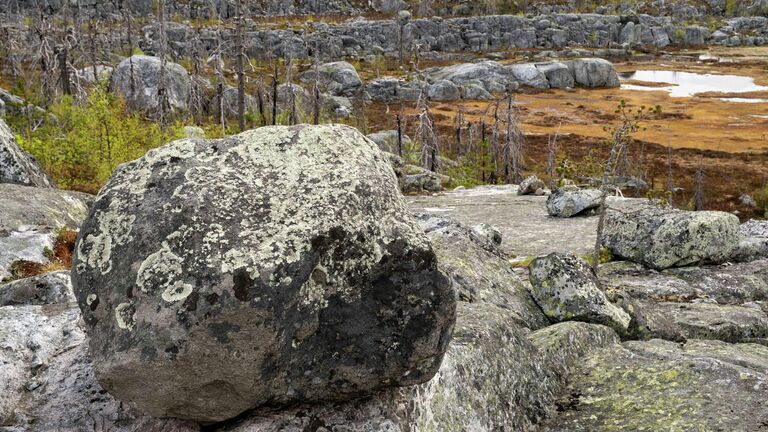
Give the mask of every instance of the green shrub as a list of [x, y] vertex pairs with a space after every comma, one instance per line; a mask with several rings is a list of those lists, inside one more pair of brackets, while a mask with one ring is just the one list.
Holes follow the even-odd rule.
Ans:
[[760, 189], [755, 192], [753, 197], [758, 206], [759, 209], [762, 209], [763, 215], [766, 218], [768, 218], [768, 185]]
[[128, 111], [123, 100], [99, 87], [92, 90], [86, 100], [77, 103], [70, 97], [65, 97], [61, 101], [50, 106], [49, 111], [55, 118], [44, 121], [42, 125], [35, 129], [28, 128], [18, 139], [20, 146], [35, 156], [60, 187], [94, 193], [98, 191], [119, 164], [136, 159], [148, 151], [181, 136], [181, 125], [175, 125], [164, 130], [158, 124], [144, 119], [139, 115]]

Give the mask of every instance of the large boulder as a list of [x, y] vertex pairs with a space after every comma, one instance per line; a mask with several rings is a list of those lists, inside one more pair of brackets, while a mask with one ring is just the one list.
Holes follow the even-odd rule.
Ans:
[[531, 195], [543, 190], [547, 187], [544, 182], [534, 175], [535, 176], [530, 176], [523, 180], [520, 184], [517, 193], [519, 195]]
[[609, 211], [606, 217], [605, 226], [601, 242], [616, 256], [657, 269], [693, 265], [705, 262], [722, 262], [729, 258], [739, 242], [739, 219], [730, 213], [708, 211], [692, 212], [647, 205], [633, 210]]
[[93, 197], [83, 193], [66, 191], [49, 188], [35, 188], [21, 185], [0, 183], [0, 281], [10, 277], [12, 263], [22, 260], [37, 263], [47, 263], [46, 248], [52, 251], [59, 229], [76, 230], [87, 215], [88, 209]]
[[54, 184], [50, 177], [45, 173], [35, 158], [24, 151], [18, 146], [15, 136], [4, 120], [0, 119], [0, 183], [12, 183], [30, 186], [45, 187], [53, 187]]
[[[162, 62], [160, 58], [142, 55], [134, 55], [119, 63], [112, 73], [110, 80], [110, 89], [125, 98], [129, 107], [133, 109], [151, 113], [158, 110], [159, 104], [159, 98], [158, 91], [161, 86], [161, 74]], [[181, 65], [166, 61], [164, 78], [165, 82], [167, 102], [171, 109], [183, 111], [187, 110], [191, 86], [191, 80], [187, 71]]]
[[586, 87], [620, 87], [620, 81], [617, 73], [612, 63], [606, 60], [598, 58], [584, 58], [580, 59], [576, 59], [565, 62], [574, 78], [576, 84]]
[[529, 276], [532, 287], [531, 291], [534, 298], [546, 316], [554, 322], [558, 322], [574, 320], [600, 324], [611, 327], [621, 334], [625, 333], [629, 325], [630, 316], [620, 308], [608, 301], [605, 295], [599, 288], [598, 281], [588, 264], [574, 255], [554, 253], [544, 257], [540, 257], [532, 261], [529, 266]]
[[440, 80], [430, 86], [427, 90], [427, 95], [429, 99], [436, 101], [453, 101], [461, 98], [461, 91], [454, 83], [448, 80]]
[[573, 75], [566, 64], [559, 62], [549, 62], [545, 63], [540, 63], [536, 64], [536, 68], [543, 73], [546, 77], [550, 88], [573, 88], [575, 83]]
[[567, 218], [583, 214], [591, 210], [599, 209], [601, 202], [602, 191], [594, 189], [575, 190], [557, 189], [548, 198], [546, 202], [547, 211], [550, 216], [562, 218]]
[[73, 286], [89, 332], [92, 357], [101, 384], [115, 396], [149, 414], [213, 422], [231, 418], [250, 408], [307, 402], [342, 400], [366, 395], [386, 387], [417, 384], [429, 380], [439, 368], [454, 325], [455, 294], [439, 269], [432, 247], [401, 201], [395, 176], [384, 154], [352, 127], [334, 126], [266, 127], [218, 141], [181, 140], [151, 151], [139, 160], [122, 166], [104, 187], [81, 230], [73, 265]]
[[362, 82], [354, 66], [347, 62], [343, 61], [338, 62], [326, 63], [319, 66], [316, 73], [313, 67], [299, 77], [303, 83], [313, 83], [318, 75], [317, 81], [322, 92], [326, 92], [336, 96], [353, 96], [362, 85]]

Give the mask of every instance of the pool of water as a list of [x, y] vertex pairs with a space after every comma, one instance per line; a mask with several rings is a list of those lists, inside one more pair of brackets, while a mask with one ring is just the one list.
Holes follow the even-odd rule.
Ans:
[[[621, 80], [634, 80], [648, 82], [670, 84], [666, 86], [653, 87], [634, 84], [625, 84], [621, 87], [628, 90], [661, 91], [668, 91], [672, 97], [689, 97], [701, 93], [708, 92], [741, 93], [757, 91], [768, 91], [768, 86], [762, 86], [755, 84], [754, 79], [746, 76], [728, 75], [702, 74], [674, 71], [643, 70], [620, 74]], [[742, 102], [751, 100], [746, 98], [735, 98], [734, 102]]]

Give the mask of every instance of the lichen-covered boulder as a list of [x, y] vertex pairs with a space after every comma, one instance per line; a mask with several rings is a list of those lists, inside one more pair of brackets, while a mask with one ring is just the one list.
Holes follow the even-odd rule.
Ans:
[[30, 186], [45, 187], [54, 187], [53, 181], [45, 172], [39, 164], [36, 159], [24, 151], [18, 146], [15, 136], [4, 120], [0, 119], [0, 183], [12, 183]]
[[604, 293], [599, 289], [597, 279], [588, 264], [572, 254], [564, 254], [554, 253], [544, 257], [540, 257], [532, 261], [529, 266], [529, 275], [532, 295], [546, 316], [554, 322], [574, 320], [601, 324], [611, 327], [620, 334], [626, 333], [630, 320], [629, 315], [620, 308], [608, 301]]
[[558, 189], [551, 194], [548, 198], [546, 204], [547, 211], [550, 216], [564, 218], [580, 215], [591, 210], [597, 209], [600, 207], [602, 191], [590, 189], [578, 190], [572, 190]]
[[160, 58], [142, 55], [134, 55], [122, 61], [114, 70], [110, 78], [110, 90], [122, 95], [130, 108], [151, 113], [157, 110], [160, 102], [158, 92], [164, 82], [166, 90], [165, 94], [169, 108], [183, 111], [187, 110], [191, 87], [191, 79], [182, 65], [166, 61], [164, 77], [161, 77], [161, 70], [162, 62]]
[[761, 259], [768, 258], [768, 221], [750, 220], [740, 226], [740, 237], [739, 243], [733, 252], [729, 260], [737, 262], [747, 262]]
[[416, 384], [430, 379], [439, 367], [450, 338], [456, 305], [454, 292], [439, 269], [431, 245], [406, 208], [397, 189], [397, 181], [386, 158], [376, 145], [348, 126], [266, 127], [216, 141], [184, 140], [171, 143], [121, 167], [102, 190], [80, 232], [73, 265], [73, 285], [88, 328], [94, 367], [103, 387], [122, 400], [150, 414], [213, 422], [231, 418], [250, 408], [314, 401], [342, 400], [367, 395], [380, 388]]
[[602, 244], [616, 256], [657, 269], [685, 266], [708, 262], [723, 262], [729, 258], [739, 242], [739, 219], [730, 213], [710, 211], [692, 212], [647, 205], [633, 210], [609, 211], [607, 215], [602, 240]]
[[430, 86], [427, 91], [428, 98], [435, 101], [453, 101], [461, 98], [461, 92], [457, 85], [448, 80], [440, 80]]

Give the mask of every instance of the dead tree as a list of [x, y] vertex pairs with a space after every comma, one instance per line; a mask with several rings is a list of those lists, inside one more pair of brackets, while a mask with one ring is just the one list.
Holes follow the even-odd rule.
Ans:
[[524, 135], [519, 124], [518, 117], [515, 112], [514, 101], [511, 92], [508, 91], [506, 97], [507, 101], [505, 121], [505, 140], [501, 152], [504, 178], [507, 183], [519, 184], [522, 180], [522, 166]]
[[353, 102], [353, 106], [357, 115], [356, 116], [356, 126], [363, 134], [367, 134], [367, 110], [370, 99], [370, 96], [367, 91], [367, 86], [364, 82], [357, 90]]
[[313, 68], [313, 73], [314, 75], [312, 91], [313, 103], [313, 124], [318, 125], [320, 121], [321, 102], [320, 79], [319, 67], [320, 63], [319, 54], [319, 47], [316, 47], [314, 55]]
[[264, 89], [264, 78], [262, 74], [260, 74], [257, 81], [256, 86], [256, 98], [257, 108], [259, 113], [260, 123], [263, 126], [267, 124], [266, 112], [265, 108]]
[[271, 115], [272, 125], [276, 125], [277, 123], [278, 96], [279, 65], [277, 60], [275, 58], [273, 61], [272, 88], [272, 111]]
[[158, 84], [157, 88], [158, 104], [157, 109], [158, 119], [161, 126], [165, 128], [170, 110], [170, 105], [168, 92], [167, 73], [168, 42], [167, 35], [166, 10], [166, 0], [159, 0], [158, 4], [159, 40], [158, 55], [161, 62], [158, 77]]
[[417, 139], [421, 145], [421, 164], [423, 168], [437, 173], [439, 169], [439, 140], [434, 126], [426, 99], [426, 96], [423, 91], [419, 97], [417, 105], [418, 111], [418, 123], [416, 131], [416, 135]]
[[694, 203], [694, 210], [699, 211], [704, 210], [705, 199], [704, 194], [704, 189], [705, 173], [701, 161], [700, 161], [695, 173], [695, 178], [694, 195], [693, 199]]
[[669, 206], [674, 206], [674, 198], [675, 188], [673, 175], [672, 160], [672, 148], [668, 144], [667, 149], [667, 181], [666, 187], [668, 196]]
[[296, 88], [293, 83], [293, 69], [294, 65], [292, 56], [288, 55], [286, 59], [286, 77], [285, 81], [288, 87], [287, 102], [289, 114], [289, 118], [288, 119], [289, 125], [293, 125], [298, 124], [298, 113], [296, 95]]
[[397, 135], [397, 142], [398, 156], [402, 157], [403, 155], [403, 108], [401, 103], [400, 112], [396, 115]]
[[242, 0], [236, 0], [235, 5], [236, 20], [235, 51], [236, 58], [235, 65], [238, 82], [237, 105], [238, 126], [241, 132], [245, 130], [245, 86], [246, 82], [244, 66], [244, 59], [245, 55], [244, 44], [244, 30], [243, 7]]
[[466, 122], [465, 117], [465, 107], [464, 103], [461, 103], [454, 121], [455, 142], [456, 146], [454, 153], [457, 156], [461, 154], [462, 148], [462, 133]]
[[555, 182], [554, 175], [556, 167], [557, 151], [557, 141], [559, 134], [561, 123], [560, 123], [554, 135], [548, 135], [547, 152], [547, 164], [546, 173], [548, 181], [548, 185], [550, 189], [555, 189]]

